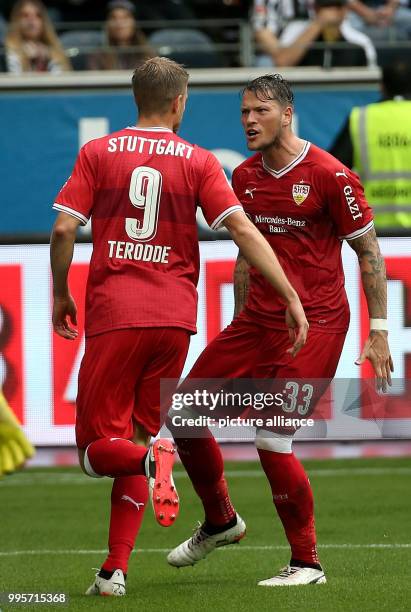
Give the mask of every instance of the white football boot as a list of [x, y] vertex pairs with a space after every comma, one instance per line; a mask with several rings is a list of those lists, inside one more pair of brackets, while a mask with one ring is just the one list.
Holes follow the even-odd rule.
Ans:
[[259, 586], [271, 587], [280, 586], [295, 586], [313, 584], [322, 584], [327, 583], [324, 571], [309, 567], [303, 567], [287, 566], [280, 571], [279, 574], [271, 578], [258, 582]]
[[115, 596], [124, 596], [126, 593], [125, 582], [125, 578], [122, 570], [118, 569], [113, 572], [111, 579], [105, 579], [96, 574], [95, 581], [87, 590], [85, 594], [88, 595]]
[[167, 557], [168, 563], [176, 568], [193, 565], [203, 559], [216, 548], [237, 543], [246, 535], [246, 524], [240, 516], [236, 513], [237, 521], [236, 525], [224, 531], [214, 535], [210, 535], [205, 532], [201, 525], [196, 529], [192, 537], [182, 543], [170, 552]]

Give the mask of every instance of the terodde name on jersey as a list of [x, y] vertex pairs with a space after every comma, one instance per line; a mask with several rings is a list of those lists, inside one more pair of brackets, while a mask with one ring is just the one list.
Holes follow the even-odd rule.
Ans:
[[108, 139], [108, 153], [121, 152], [135, 152], [147, 154], [170, 155], [190, 159], [192, 153], [194, 149], [193, 147], [178, 141], [162, 139], [145, 138], [140, 136], [121, 136]]
[[116, 259], [126, 259], [138, 261], [167, 264], [168, 262], [168, 258], [171, 247], [169, 246], [154, 245], [146, 243], [134, 243], [122, 241], [108, 240], [109, 252], [109, 257]]
[[355, 220], [363, 216], [363, 215], [359, 208], [358, 204], [357, 204], [353, 195], [353, 190], [350, 185], [346, 185], [343, 190], [345, 195], [346, 201], [354, 221]]

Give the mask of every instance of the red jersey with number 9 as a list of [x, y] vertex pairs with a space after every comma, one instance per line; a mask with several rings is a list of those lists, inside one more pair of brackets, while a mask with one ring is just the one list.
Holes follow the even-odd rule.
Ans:
[[[346, 332], [349, 322], [349, 308], [344, 286], [344, 275], [341, 257], [342, 239], [353, 240], [371, 230], [373, 226], [372, 210], [365, 199], [363, 188], [357, 176], [330, 154], [306, 141], [302, 151], [289, 165], [276, 172], [264, 163], [261, 153], [254, 155], [235, 169], [233, 176], [233, 188], [243, 205], [245, 211], [273, 248], [286, 274], [298, 293], [312, 328], [332, 332]], [[251, 267], [250, 274], [250, 288], [246, 305], [241, 316], [270, 327], [280, 329], [285, 327], [285, 308], [275, 291], [258, 271]]]
[[53, 208], [76, 217], [84, 224], [92, 217], [93, 250], [86, 293], [86, 335], [90, 336], [115, 329], [135, 327], [179, 327], [196, 332], [197, 296], [196, 286], [199, 272], [199, 253], [196, 218], [196, 208], [200, 206], [210, 227], [216, 229], [229, 214], [242, 208], [226, 178], [219, 162], [213, 154], [197, 146], [191, 145], [166, 128], [142, 128], [131, 127], [87, 143], [80, 151], [72, 174], [58, 195]]

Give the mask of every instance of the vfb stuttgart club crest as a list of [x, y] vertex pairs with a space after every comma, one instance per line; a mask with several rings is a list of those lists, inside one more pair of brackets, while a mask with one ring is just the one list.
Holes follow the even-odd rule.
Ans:
[[305, 200], [309, 194], [310, 190], [310, 186], [305, 184], [300, 183], [298, 184], [293, 184], [292, 191], [292, 195], [295, 202], [299, 207]]

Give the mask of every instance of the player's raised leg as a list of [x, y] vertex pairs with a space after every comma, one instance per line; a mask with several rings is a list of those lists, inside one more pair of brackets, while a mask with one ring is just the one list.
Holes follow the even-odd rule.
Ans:
[[[169, 441], [157, 441], [149, 453], [146, 448], [151, 435], [156, 435], [160, 427], [160, 376], [179, 376], [188, 346], [188, 333], [184, 330], [145, 328], [135, 328], [114, 331], [87, 338], [85, 354], [80, 368], [77, 407], [76, 433], [81, 465], [86, 474], [92, 476], [108, 476], [112, 477], [141, 476], [165, 480], [170, 478], [174, 457], [174, 450]], [[146, 442], [136, 444], [133, 439], [137, 425]], [[170, 356], [176, 354], [177, 348], [182, 354], [171, 362]], [[135, 388], [139, 389], [137, 398]]]
[[197, 438], [176, 439], [179, 454], [183, 464], [186, 469], [195, 490], [203, 503], [205, 518], [203, 523], [192, 536], [171, 551], [166, 559], [171, 566], [179, 567], [193, 565], [205, 557], [213, 550], [218, 547], [238, 542], [244, 537], [246, 529], [245, 523], [235, 510], [229, 495], [227, 483], [224, 476], [224, 466], [221, 451], [215, 439], [209, 433], [209, 437]]
[[[142, 427], [153, 435], [157, 434], [166, 417], [166, 403], [160, 396], [160, 380], [176, 381], [180, 378], [188, 350], [190, 334], [186, 330], [173, 328], [152, 330], [150, 339], [151, 349], [151, 357], [149, 367], [145, 368], [135, 394], [133, 418], [136, 427]], [[173, 524], [177, 518], [179, 511], [179, 499], [173, 479], [172, 470], [175, 458], [175, 448], [170, 440], [159, 439], [150, 447], [145, 464], [146, 471], [149, 481], [149, 494], [156, 520], [163, 526], [167, 527]]]
[[[135, 429], [134, 418], [136, 385], [143, 382], [146, 360], [153, 356], [155, 343], [156, 329], [135, 329], [113, 331], [87, 338], [86, 347], [79, 374], [79, 388], [77, 402], [76, 434], [81, 467], [85, 473], [92, 477], [99, 476], [119, 477], [132, 476], [149, 476], [149, 467], [147, 459], [147, 446], [150, 436], [157, 433], [159, 426], [159, 380], [158, 378], [153, 419], [146, 428], [143, 422], [141, 428], [147, 444], [135, 443], [133, 439]], [[166, 460], [165, 453], [156, 453], [156, 460], [165, 465], [167, 472], [171, 471], [172, 464], [167, 457], [174, 452], [166, 440], [163, 447], [168, 449]], [[152, 424], [157, 419], [155, 430]], [[182, 334], [187, 336], [183, 329]]]
[[[224, 464], [221, 450], [208, 428], [194, 428], [192, 437], [182, 437], [180, 429], [172, 424], [172, 412], [170, 412], [168, 426], [174, 437], [180, 457], [195, 490], [202, 502], [205, 516], [204, 522], [191, 537], [170, 552], [167, 559], [170, 564], [177, 567], [193, 565], [217, 547], [237, 542], [245, 536], [246, 526], [241, 517], [237, 514], [230, 498], [227, 484], [224, 474]], [[235, 321], [207, 346], [194, 365], [189, 375], [188, 384], [194, 379], [203, 379], [206, 386], [206, 379], [245, 377], [250, 374], [249, 369], [255, 358], [255, 353], [260, 343], [257, 326], [246, 323], [239, 324]], [[184, 385], [178, 390], [184, 392]]]

